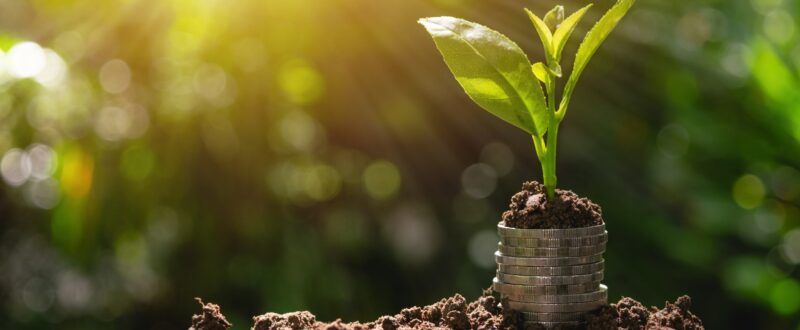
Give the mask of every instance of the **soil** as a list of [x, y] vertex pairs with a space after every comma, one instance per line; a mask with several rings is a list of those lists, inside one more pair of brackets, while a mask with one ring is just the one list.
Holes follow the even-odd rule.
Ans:
[[665, 304], [665, 308], [660, 310], [652, 309], [647, 324], [646, 329], [677, 329], [694, 330], [703, 329], [701, 320], [696, 316], [688, 311], [691, 306], [691, 299], [687, 296], [683, 296], [678, 298], [674, 304], [667, 302]]
[[520, 315], [516, 313], [504, 313], [498, 306], [498, 302], [489, 289], [483, 295], [476, 300], [468, 303], [464, 297], [458, 294], [452, 297], [443, 299], [436, 303], [425, 307], [414, 307], [403, 309], [399, 314], [383, 316], [375, 321], [367, 323], [352, 322], [346, 323], [339, 320], [329, 323], [317, 321], [314, 315], [306, 311], [283, 314], [268, 313], [254, 317], [254, 325], [251, 329], [260, 330], [271, 330], [284, 329], [353, 330], [382, 329], [386, 330], [407, 329], [517, 329], [522, 320]]
[[227, 321], [224, 315], [222, 314], [218, 305], [212, 303], [204, 304], [200, 298], [195, 298], [197, 302], [201, 305], [202, 310], [201, 314], [193, 315], [192, 318], [192, 324], [189, 330], [223, 330], [228, 329], [233, 325]]
[[603, 224], [601, 207], [587, 198], [581, 197], [569, 190], [556, 189], [555, 196], [552, 200], [548, 198], [544, 185], [535, 181], [524, 182], [521, 190], [512, 196], [509, 210], [502, 213], [502, 223], [508, 227], [524, 229], [554, 229], [577, 228]]
[[[476, 300], [469, 303], [459, 294], [424, 307], [414, 307], [403, 309], [399, 314], [383, 316], [372, 322], [366, 323], [353, 322], [349, 323], [338, 320], [328, 323], [318, 321], [314, 315], [306, 311], [288, 313], [284, 314], [268, 313], [253, 317], [254, 323], [250, 330], [299, 330], [303, 329], [326, 330], [393, 330], [402, 329], [415, 330], [454, 329], [499, 330], [546, 329], [539, 324], [526, 325], [520, 313], [509, 311], [505, 311], [498, 307], [498, 299], [488, 289]], [[652, 306], [649, 310], [633, 298], [623, 297], [619, 302], [605, 306], [587, 315], [585, 324], [578, 329], [597, 330], [664, 330], [668, 329], [685, 330], [704, 330], [701, 320], [689, 311], [691, 300], [688, 296], [681, 296], [673, 303], [667, 302], [662, 310]], [[202, 314], [193, 316], [191, 330], [208, 330], [227, 329], [231, 326], [220, 312], [218, 305], [201, 303], [203, 309]], [[571, 329], [566, 327], [557, 329]]]
[[689, 296], [684, 295], [678, 298], [674, 304], [667, 301], [663, 310], [656, 307], [645, 308], [640, 302], [628, 297], [622, 297], [618, 303], [606, 306], [587, 316], [586, 330], [628, 329], [626, 330], [666, 330], [670, 329], [683, 330], [703, 330], [704, 326], [698, 317], [690, 312], [691, 300]]

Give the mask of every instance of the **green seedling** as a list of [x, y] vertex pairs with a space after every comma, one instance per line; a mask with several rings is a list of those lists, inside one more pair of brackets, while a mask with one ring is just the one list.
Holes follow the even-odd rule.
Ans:
[[565, 18], [563, 6], [557, 6], [540, 18], [529, 10], [525, 9], [542, 43], [544, 51], [544, 61], [531, 64], [527, 56], [517, 44], [502, 34], [482, 25], [454, 17], [437, 17], [425, 18], [418, 20], [428, 31], [456, 79], [471, 99], [488, 112], [523, 130], [532, 136], [536, 154], [541, 163], [544, 184], [550, 198], [554, 197], [556, 184], [556, 152], [558, 128], [565, 115], [576, 84], [585, 67], [598, 48], [636, 0], [618, 0], [616, 4], [603, 16], [586, 35], [579, 47], [569, 76], [563, 88], [563, 94], [559, 103], [556, 96], [557, 79], [562, 77], [561, 57], [564, 46], [580, 20], [592, 5], [587, 5]]

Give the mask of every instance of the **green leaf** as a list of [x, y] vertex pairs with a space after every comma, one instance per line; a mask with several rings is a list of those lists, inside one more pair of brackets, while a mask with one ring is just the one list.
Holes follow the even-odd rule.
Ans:
[[552, 40], [552, 33], [544, 21], [543, 21], [537, 16], [532, 12], [529, 9], [525, 8], [525, 10], [534, 26], [540, 38], [547, 58], [549, 63], [555, 59], [553, 51]]
[[571, 74], [566, 84], [559, 109], [560, 117], [564, 118], [563, 116], [572, 93], [579, 78], [589, 61], [601, 44], [615, 27], [624, 15], [625, 15], [635, 2], [635, 0], [618, 0], [614, 6], [601, 18], [587, 34], [578, 49]]
[[551, 76], [560, 77], [562, 76], [561, 67], [556, 62], [557, 68], [553, 69], [540, 62], [536, 62], [532, 67], [533, 72], [536, 78], [542, 82], [547, 83], [547, 79], [550, 79]]
[[562, 52], [570, 36], [574, 30], [577, 24], [592, 5], [591, 3], [575, 12], [565, 19], [563, 21], [554, 32], [553, 37], [553, 41], [554, 55], [557, 61], [560, 61]]
[[548, 70], [545, 65], [545, 64], [541, 62], [538, 62], [534, 64], [533, 63], [532, 70], [534, 74], [538, 80], [544, 83], [547, 83], [548, 79], [550, 79]]
[[553, 76], [558, 77], [562, 77], [562, 69], [560, 64], [556, 61], [553, 61], [549, 67], [548, 65], [548, 70]]
[[530, 62], [519, 46], [502, 34], [484, 26], [458, 18], [448, 17], [434, 17], [419, 20], [433, 38], [446, 63], [457, 80], [471, 99], [487, 111], [532, 135], [541, 136], [546, 132], [549, 120], [543, 92], [532, 71]]
[[557, 5], [547, 13], [544, 17], [544, 21], [546, 25], [551, 31], [555, 31], [558, 27], [564, 20], [564, 7], [560, 5]]

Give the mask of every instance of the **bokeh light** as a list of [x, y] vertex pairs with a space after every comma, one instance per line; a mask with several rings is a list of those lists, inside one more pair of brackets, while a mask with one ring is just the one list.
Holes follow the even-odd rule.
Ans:
[[13, 76], [20, 78], [28, 78], [33, 77], [40, 73], [44, 70], [47, 63], [47, 55], [43, 49], [36, 43], [30, 41], [18, 43], [8, 50], [7, 60], [8, 70]]
[[401, 185], [401, 177], [399, 172], [395, 165], [391, 162], [386, 160], [378, 160], [371, 163], [365, 168], [363, 176], [364, 187], [369, 195], [377, 199], [387, 199], [396, 195]]
[[107, 62], [101, 67], [99, 74], [99, 80], [102, 87], [106, 92], [113, 94], [118, 94], [124, 92], [129, 86], [131, 82], [131, 71], [127, 63], [119, 59], [115, 59]]
[[790, 315], [799, 311], [800, 311], [800, 283], [793, 279], [784, 279], [774, 285], [770, 294], [770, 300], [774, 309], [781, 314]]
[[495, 189], [497, 185], [497, 174], [493, 168], [485, 164], [474, 164], [468, 167], [462, 172], [461, 179], [464, 191], [469, 196], [478, 199], [488, 197]]
[[298, 105], [307, 105], [312, 103], [323, 95], [325, 88], [325, 81], [313, 67], [305, 61], [300, 59], [294, 59], [286, 62], [281, 67], [277, 77], [279, 85], [282, 89], [288, 99]]
[[733, 198], [739, 206], [745, 209], [753, 209], [761, 205], [765, 196], [765, 187], [761, 179], [756, 176], [751, 174], [747, 174], [737, 179], [733, 186]]

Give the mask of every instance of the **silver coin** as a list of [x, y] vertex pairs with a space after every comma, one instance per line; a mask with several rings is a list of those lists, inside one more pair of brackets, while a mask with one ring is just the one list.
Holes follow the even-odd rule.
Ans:
[[504, 294], [517, 296], [520, 295], [559, 295], [576, 294], [589, 293], [598, 291], [600, 285], [600, 281], [590, 282], [580, 284], [566, 285], [541, 286], [509, 284], [501, 281], [497, 278], [493, 278], [493, 287], [494, 291]]
[[519, 312], [523, 314], [524, 318], [527, 322], [564, 322], [575, 321], [579, 322], [584, 320], [584, 316], [588, 313], [584, 312], [554, 313], [546, 313], [524, 312]]
[[600, 284], [598, 290], [593, 292], [578, 294], [556, 295], [525, 295], [505, 294], [501, 294], [501, 298], [506, 298], [510, 300], [523, 302], [540, 303], [557, 304], [576, 303], [600, 300], [607, 300], [608, 294], [608, 289], [606, 285]]
[[607, 231], [602, 234], [594, 236], [581, 237], [577, 238], [548, 239], [532, 238], [504, 237], [500, 237], [500, 242], [507, 246], [514, 246], [534, 248], [547, 248], [570, 247], [593, 245], [608, 242], [608, 236]]
[[604, 262], [602, 258], [601, 261], [595, 263], [580, 265], [553, 267], [533, 267], [498, 264], [497, 271], [507, 274], [533, 276], [560, 276], [581, 275], [590, 274], [604, 270]]
[[521, 257], [576, 257], [592, 255], [604, 253], [606, 249], [606, 243], [600, 243], [595, 245], [576, 247], [548, 248], [533, 248], [521, 247], [507, 246], [502, 243], [498, 243], [498, 249], [503, 255]]
[[598, 254], [589, 256], [573, 257], [553, 257], [547, 258], [519, 257], [507, 256], [496, 250], [495, 255], [496, 263], [502, 265], [508, 265], [534, 267], [554, 267], [589, 264], [603, 261], [602, 254]]
[[510, 309], [522, 312], [551, 313], [585, 312], [592, 311], [597, 309], [607, 304], [607, 300], [603, 299], [594, 301], [577, 303], [563, 304], [547, 304], [523, 302], [511, 301], [507, 301], [503, 304]]
[[531, 276], [507, 274], [498, 271], [496, 275], [499, 281], [509, 284], [524, 285], [546, 286], [555, 285], [567, 285], [580, 284], [601, 281], [603, 278], [604, 273], [602, 271], [586, 275], [558, 276]]
[[500, 237], [534, 238], [549, 239], [577, 238], [582, 237], [599, 235], [605, 232], [605, 224], [588, 227], [561, 229], [522, 229], [507, 227], [499, 223], [498, 224], [498, 233]]

